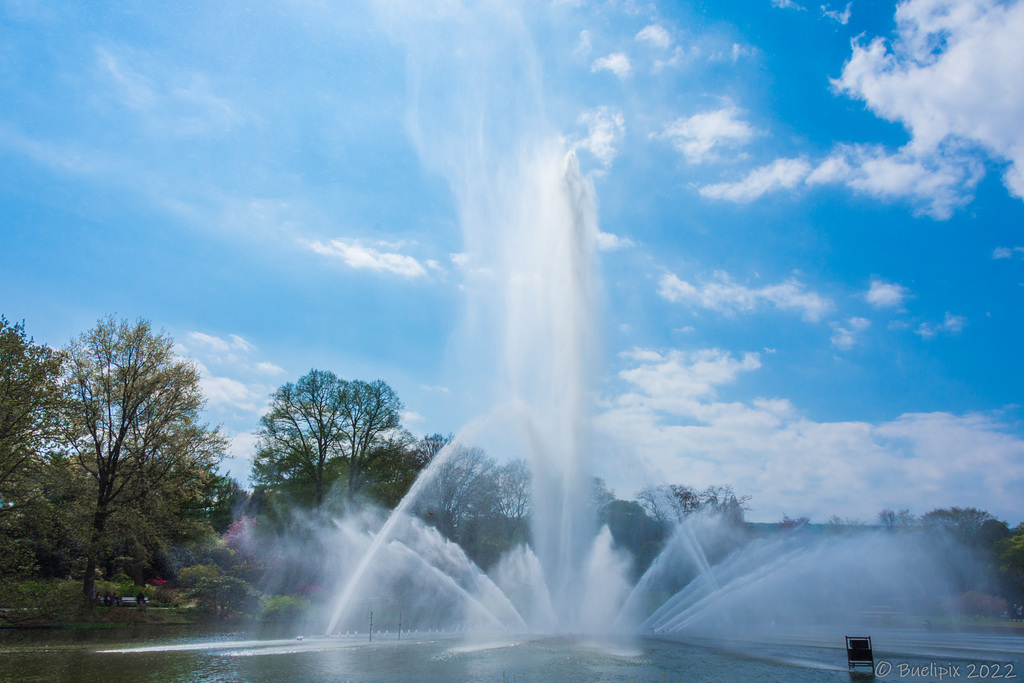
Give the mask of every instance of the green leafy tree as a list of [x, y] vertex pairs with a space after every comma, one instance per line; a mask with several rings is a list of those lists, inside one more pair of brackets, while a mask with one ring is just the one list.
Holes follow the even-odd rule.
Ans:
[[[254, 481], [261, 487], [290, 495], [295, 500], [308, 501], [317, 507], [321, 506], [332, 484], [344, 480], [348, 499], [352, 501], [366, 485], [382, 478], [400, 487], [402, 478], [393, 469], [405, 461], [403, 450], [411, 445], [411, 438], [401, 427], [401, 412], [404, 406], [390, 387], [381, 380], [370, 382], [342, 380], [331, 372], [313, 369], [294, 384], [285, 384], [273, 393], [270, 411], [262, 418], [253, 470]], [[392, 490], [385, 497], [395, 496]]]
[[935, 509], [921, 516], [921, 524], [925, 527], [931, 529], [943, 529], [967, 546], [973, 547], [978, 545], [980, 531], [984, 522], [994, 518], [988, 512], [971, 507], [967, 508], [952, 507]]
[[13, 514], [39, 493], [40, 471], [44, 465], [43, 453], [55, 432], [54, 419], [59, 398], [58, 380], [60, 375], [61, 355], [44, 346], [36, 345], [26, 333], [23, 323], [13, 325], [0, 315], [0, 516]]
[[293, 500], [308, 501], [318, 507], [322, 504], [329, 488], [339, 477], [345, 464], [344, 439], [345, 416], [342, 405], [345, 382], [329, 371], [313, 369], [294, 383], [285, 383], [272, 394], [270, 410], [261, 418], [252, 478], [259, 485], [288, 494]]
[[348, 471], [348, 500], [353, 501], [363, 486], [372, 481], [370, 470], [375, 463], [389, 453], [389, 439], [406, 438], [396, 436], [401, 430], [401, 415], [404, 405], [389, 385], [380, 379], [369, 383], [357, 380], [346, 383], [341, 394], [341, 408], [344, 428], [343, 439]]
[[[174, 356], [172, 339], [164, 333], [155, 333], [146, 319], [132, 323], [107, 316], [66, 348], [65, 393], [62, 427], [73, 459], [91, 482], [90, 527], [86, 550], [83, 594], [91, 595], [100, 554], [111, 547], [107, 523], [119, 518], [121, 536], [128, 525], [150, 521], [156, 507], [170, 516], [182, 502], [199, 497], [206, 480], [212, 475], [226, 445], [218, 429], [211, 429], [200, 420], [204, 402], [195, 365]], [[137, 536], [149, 535], [153, 529], [143, 528]]]
[[998, 554], [1000, 569], [1007, 574], [1007, 581], [1013, 600], [1019, 603], [1024, 597], [1024, 522], [1017, 526], [1013, 535], [996, 542], [995, 550]]
[[366, 487], [373, 498], [389, 508], [395, 507], [408, 492], [422, 468], [422, 458], [411, 435], [404, 430], [395, 430], [391, 435], [380, 442], [367, 474], [368, 483]]

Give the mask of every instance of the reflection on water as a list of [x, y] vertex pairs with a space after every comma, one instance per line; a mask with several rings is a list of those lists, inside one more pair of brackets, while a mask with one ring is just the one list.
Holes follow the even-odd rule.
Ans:
[[[644, 640], [629, 642], [524, 637], [502, 640], [467, 641], [463, 637], [427, 635], [375, 635], [371, 644], [365, 635], [335, 638], [306, 636], [301, 639], [281, 633], [216, 632], [196, 627], [174, 628], [137, 627], [126, 629], [91, 631], [0, 631], [0, 681], [262, 681], [267, 680], [352, 681], [589, 681], [736, 681], [740, 680], [849, 681], [841, 640], [827, 634], [811, 639], [781, 637], [759, 642]], [[874, 632], [876, 660], [926, 668], [930, 663], [959, 665], [964, 678], [971, 662], [1011, 664], [1016, 678], [1024, 675], [1024, 637], [969, 634], [937, 634], [920, 631], [887, 631]], [[897, 667], [887, 678], [899, 680]], [[915, 676], [916, 681], [934, 680], [926, 676]]]

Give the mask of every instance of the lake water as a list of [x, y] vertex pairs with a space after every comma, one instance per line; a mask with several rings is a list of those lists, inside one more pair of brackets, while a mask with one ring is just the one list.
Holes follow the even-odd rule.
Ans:
[[[470, 640], [463, 636], [404, 634], [400, 642], [394, 634], [375, 635], [372, 644], [365, 635], [336, 638], [255, 636], [250, 633], [217, 633], [194, 627], [136, 627], [101, 631], [0, 631], [0, 681], [293, 681], [542, 681], [715, 682], [756, 681], [849, 681], [842, 636], [828, 633], [772, 637], [755, 643], [685, 642], [647, 638], [634, 641], [599, 642], [583, 639], [534, 637]], [[937, 681], [1000, 678], [1006, 680], [1024, 679], [1024, 637], [969, 634], [935, 634], [923, 631], [894, 630], [850, 635], [873, 635], [876, 662], [888, 662], [888, 672], [880, 668], [878, 680]]]

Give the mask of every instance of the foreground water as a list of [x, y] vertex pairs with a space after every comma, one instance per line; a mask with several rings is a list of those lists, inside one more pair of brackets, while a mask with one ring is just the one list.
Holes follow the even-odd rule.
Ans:
[[[0, 632], [0, 680], [9, 681], [303, 681], [630, 681], [685, 681], [730, 682], [737, 681], [850, 681], [840, 635], [819, 632], [801, 637], [777, 635], [756, 642], [682, 641], [645, 638], [633, 642], [559, 638], [532, 638], [468, 641], [464, 636], [404, 634], [400, 642], [394, 634], [354, 637], [257, 637], [244, 633], [216, 633], [186, 629], [137, 627], [129, 629], [73, 632]], [[892, 630], [873, 633], [877, 661], [889, 665], [878, 670], [878, 680], [936, 681], [1001, 678], [1012, 680], [1024, 678], [1024, 637], [971, 634], [936, 634], [923, 631]]]

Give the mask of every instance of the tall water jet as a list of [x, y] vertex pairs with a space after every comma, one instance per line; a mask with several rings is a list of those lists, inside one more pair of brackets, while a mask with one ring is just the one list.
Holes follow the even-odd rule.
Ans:
[[380, 3], [381, 15], [393, 38], [407, 49], [411, 92], [409, 129], [425, 166], [446, 178], [459, 211], [464, 247], [458, 259], [466, 279], [466, 311], [457, 355], [487, 406], [518, 405], [515, 428], [529, 457], [533, 483], [532, 541], [559, 630], [576, 630], [585, 587], [579, 584], [597, 529], [589, 503], [590, 414], [596, 345], [596, 299], [595, 246], [599, 232], [593, 190], [581, 171], [572, 145], [546, 121], [540, 65], [517, 8], [498, 3], [463, 7], [459, 2], [410, 6]]

